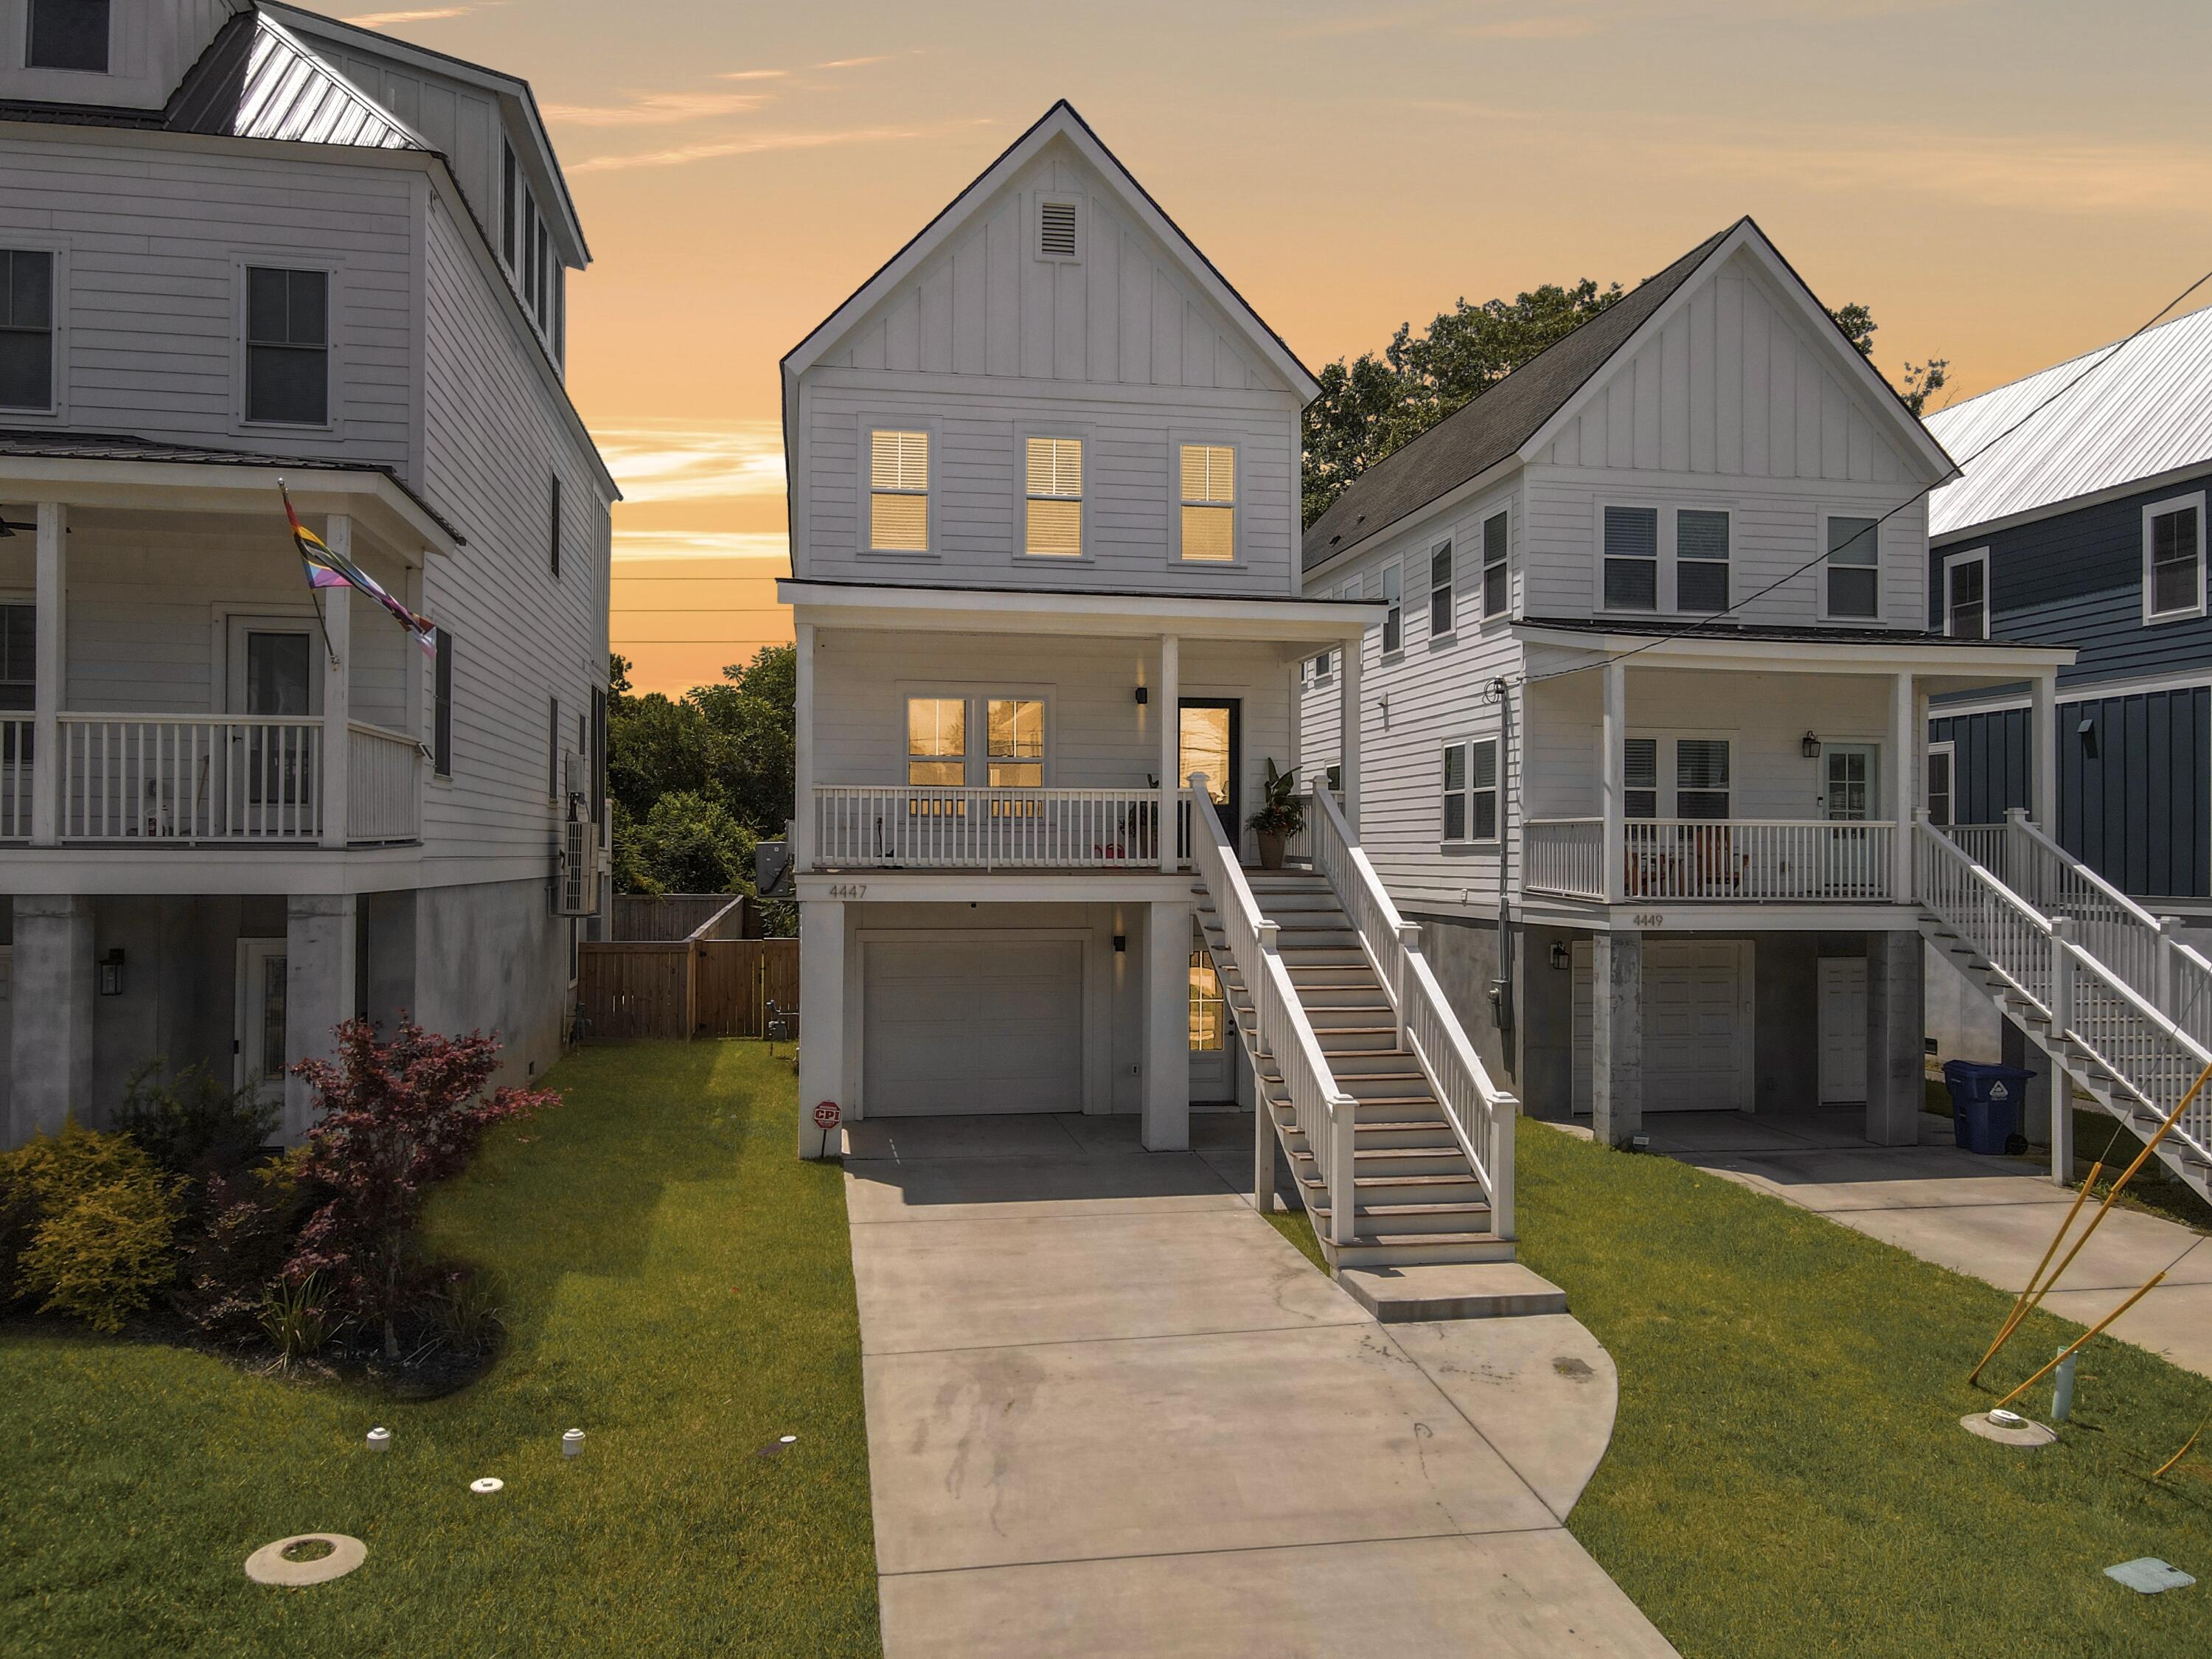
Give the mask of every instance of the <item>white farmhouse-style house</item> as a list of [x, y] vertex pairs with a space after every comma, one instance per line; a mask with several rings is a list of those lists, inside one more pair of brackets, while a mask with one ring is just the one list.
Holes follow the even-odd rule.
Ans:
[[1483, 1056], [1534, 1116], [1589, 1115], [1606, 1140], [1632, 1139], [1648, 1113], [1682, 1109], [1770, 1110], [1862, 1103], [1870, 1142], [1914, 1143], [1923, 1091], [1923, 927], [1980, 979], [1996, 942], [1977, 933], [1984, 872], [1947, 836], [1918, 825], [1929, 696], [2014, 684], [2034, 688], [2041, 788], [2048, 790], [2052, 682], [2071, 648], [1947, 636], [1927, 629], [1925, 491], [1953, 471], [1950, 459], [1847, 341], [1767, 238], [1747, 219], [1715, 235], [1352, 483], [1304, 537], [1308, 596], [1384, 605], [1355, 650], [1307, 665], [1304, 752], [1310, 766], [1334, 762], [1339, 702], [1357, 696], [1360, 743], [1343, 761], [1344, 787], [1362, 790], [1364, 845], [1394, 900], [1419, 927]]
[[[592, 906], [608, 634], [609, 477], [563, 390], [563, 277], [587, 252], [526, 82], [304, 12], [242, 0], [0, 0], [0, 956], [7, 1139], [110, 1116], [131, 1069], [151, 1058], [284, 1091], [287, 1136], [307, 1127], [311, 1102], [285, 1066], [327, 1048], [338, 1021], [407, 1012], [435, 1030], [499, 1030], [516, 1078], [558, 1054], [572, 1001], [574, 915]], [[436, 628], [434, 653], [352, 587], [310, 592], [279, 501], [280, 477], [307, 526]]]
[[1011, 1112], [1136, 1115], [1146, 1148], [1186, 1146], [1192, 1104], [1249, 1100], [1261, 1090], [1255, 1179], [1272, 1195], [1279, 1133], [1327, 1246], [1338, 1261], [1473, 1260], [1510, 1255], [1511, 1102], [1490, 1083], [1358, 850], [1356, 791], [1310, 821], [1311, 866], [1265, 873], [1248, 828], [1269, 766], [1295, 767], [1300, 662], [1358, 639], [1378, 608], [1299, 595], [1299, 411], [1317, 389], [1309, 373], [1066, 103], [1054, 106], [783, 362], [798, 662], [796, 878], [802, 945], [801, 1152], [826, 1149], [814, 1116]]

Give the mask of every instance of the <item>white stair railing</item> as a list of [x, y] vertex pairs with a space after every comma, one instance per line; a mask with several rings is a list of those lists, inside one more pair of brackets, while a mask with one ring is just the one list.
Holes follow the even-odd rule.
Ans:
[[[1223, 928], [1231, 960], [1239, 969], [1254, 1003], [1260, 1050], [1273, 1060], [1328, 1200], [1330, 1243], [1348, 1244], [1355, 1232], [1354, 1133], [1357, 1103], [1337, 1085], [1276, 944], [1277, 924], [1263, 917], [1206, 791], [1204, 774], [1193, 774], [1185, 798], [1194, 869], [1211, 896]], [[1263, 1087], [1257, 1110], [1268, 1111]]]
[[1518, 1101], [1491, 1079], [1453, 1012], [1421, 948], [1419, 927], [1403, 921], [1330, 791], [1314, 789], [1307, 818], [1315, 868], [1330, 881], [1394, 1009], [1400, 1045], [1413, 1054], [1485, 1189], [1491, 1206], [1492, 1231], [1502, 1239], [1514, 1237], [1513, 1155]]
[[2033, 908], [1948, 837], [1934, 829], [1923, 808], [1916, 812], [1913, 841], [1915, 893], [1919, 902], [1941, 919], [2042, 1012], [2050, 1012], [2052, 932], [2050, 919]]

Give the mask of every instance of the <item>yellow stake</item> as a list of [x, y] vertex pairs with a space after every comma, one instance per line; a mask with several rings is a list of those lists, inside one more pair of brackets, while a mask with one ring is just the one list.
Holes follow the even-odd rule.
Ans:
[[2087, 1330], [2082, 1336], [2022, 1382], [1990, 1409], [1996, 1410], [2007, 1406], [2122, 1316], [2166, 1276], [2166, 1270], [2161, 1270], [2095, 1326]]
[[2207, 1424], [2212, 1424], [2212, 1413], [2208, 1413], [2208, 1417], [2189, 1437], [2173, 1456], [2153, 1473], [2149, 1479], [2158, 1480], [2182, 1461], [2197, 1443]]
[[2101, 1160], [2094, 1164], [2091, 1173], [2080, 1188], [2060, 1228], [2026, 1284], [1993, 1342], [1966, 1379], [1970, 1386], [1977, 1382], [1982, 1370], [2009, 1338], [2027, 1311], [2039, 1279], [2067, 1234], [2082, 1205], [2095, 1185], [2103, 1167]]

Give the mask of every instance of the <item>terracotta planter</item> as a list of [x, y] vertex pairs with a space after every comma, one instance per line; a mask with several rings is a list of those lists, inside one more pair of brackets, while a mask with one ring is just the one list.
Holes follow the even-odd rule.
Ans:
[[1261, 868], [1269, 871], [1279, 871], [1285, 866], [1285, 836], [1280, 833], [1264, 830], [1255, 830]]

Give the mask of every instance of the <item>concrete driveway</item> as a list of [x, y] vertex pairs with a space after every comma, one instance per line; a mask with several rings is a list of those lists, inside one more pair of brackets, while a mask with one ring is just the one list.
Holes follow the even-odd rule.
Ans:
[[1237, 1168], [1253, 1120], [1228, 1115], [1197, 1120], [1200, 1154], [1144, 1154], [1128, 1118], [984, 1117], [869, 1122], [848, 1131], [847, 1195], [861, 1323], [876, 1542], [887, 1655], [1436, 1655], [1670, 1654], [1670, 1648], [1561, 1525], [1610, 1437], [1616, 1380], [1607, 1354], [1571, 1316], [1382, 1327], [1282, 1238], [1211, 1167]]

